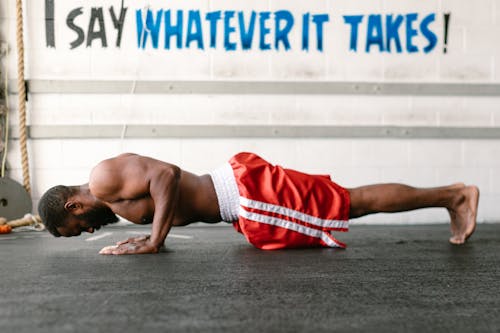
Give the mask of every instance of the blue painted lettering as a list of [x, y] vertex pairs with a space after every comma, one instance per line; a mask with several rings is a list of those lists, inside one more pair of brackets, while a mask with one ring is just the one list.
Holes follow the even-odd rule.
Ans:
[[212, 48], [216, 48], [217, 27], [217, 22], [222, 19], [221, 18], [221, 11], [217, 11], [213, 12], [210, 12], [206, 14], [206, 20], [209, 21], [210, 25], [210, 47]]
[[154, 49], [158, 48], [159, 31], [160, 27], [163, 10], [157, 11], [156, 19], [154, 18], [152, 10], [147, 9], [145, 20], [143, 20], [143, 14], [142, 10], [136, 10], [136, 21], [138, 40], [138, 47], [145, 49], [146, 45], [149, 36], [150, 37]]
[[386, 39], [386, 50], [391, 53], [391, 41], [394, 41], [397, 53], [402, 53], [401, 41], [399, 35], [399, 29], [403, 21], [403, 15], [397, 15], [393, 21], [393, 15], [387, 15], [386, 20], [386, 32], [387, 36]]
[[313, 15], [313, 17], [312, 21], [316, 24], [317, 40], [317, 48], [319, 51], [323, 51], [323, 25], [324, 23], [329, 21], [329, 15], [327, 14], [320, 14], [316, 15]]
[[369, 15], [368, 20], [367, 38], [366, 45], [366, 52], [369, 53], [372, 45], [375, 45], [379, 47], [379, 51], [384, 51], [383, 41], [382, 20], [381, 15]]
[[266, 24], [270, 17], [270, 12], [261, 12], [259, 16], [260, 34], [260, 39], [259, 46], [261, 50], [268, 50], [272, 49], [270, 43], [266, 43], [266, 36], [270, 34], [270, 29]]
[[412, 53], [418, 52], [418, 48], [414, 45], [412, 41], [413, 37], [417, 36], [418, 32], [413, 26], [413, 24], [418, 18], [418, 14], [414, 13], [409, 13], [411, 14], [406, 14], [406, 46], [407, 52]]
[[247, 50], [251, 49], [254, 32], [255, 28], [256, 12], [252, 10], [250, 18], [250, 21], [247, 28], [245, 26], [244, 12], [239, 12], [238, 14], [239, 22], [240, 36], [243, 50]]
[[309, 25], [310, 15], [311, 14], [307, 13], [303, 15], [302, 26], [303, 26], [302, 35], [302, 50], [308, 51], [309, 49]]
[[186, 47], [189, 48], [191, 42], [198, 42], [198, 49], [204, 49], [203, 36], [202, 32], [201, 19], [199, 11], [190, 10], [189, 12], [187, 28]]
[[351, 25], [350, 44], [349, 49], [356, 52], [357, 51], [358, 29], [359, 25], [362, 21], [363, 19], [363, 15], [345, 15], [344, 17], [343, 15], [344, 21], [345, 23]]
[[228, 51], [232, 51], [236, 50], [236, 43], [230, 41], [231, 34], [235, 32], [236, 31], [235, 27], [231, 25], [231, 20], [234, 16], [235, 12], [233, 11], [226, 11], [224, 15], [224, 46], [227, 52]]
[[[288, 11], [277, 11], [275, 14], [276, 18], [275, 23], [275, 49], [278, 50], [279, 48], [279, 43], [282, 42], [284, 46], [285, 50], [291, 49], [289, 40], [288, 35], [294, 24], [294, 19], [292, 14]], [[281, 28], [281, 24], [284, 20], [285, 26]]]
[[435, 21], [435, 14], [429, 14], [429, 15], [425, 17], [422, 21], [420, 25], [420, 29], [425, 38], [428, 40], [429, 44], [423, 49], [425, 53], [428, 53], [434, 49], [437, 43], [437, 38], [436, 34], [429, 29], [429, 24], [430, 24]]
[[177, 17], [176, 24], [171, 24], [171, 17], [170, 10], [165, 12], [165, 49], [170, 49], [170, 41], [172, 37], [176, 37], [176, 45], [178, 49], [182, 49], [183, 22], [183, 11], [178, 9], [177, 13]]

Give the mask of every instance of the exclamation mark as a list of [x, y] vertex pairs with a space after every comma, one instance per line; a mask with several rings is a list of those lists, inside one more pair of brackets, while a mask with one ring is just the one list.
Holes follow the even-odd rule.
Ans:
[[449, 13], [445, 13], [444, 16], [444, 45], [443, 52], [446, 53], [448, 53], [447, 52], [448, 32], [450, 15], [452, 15]]

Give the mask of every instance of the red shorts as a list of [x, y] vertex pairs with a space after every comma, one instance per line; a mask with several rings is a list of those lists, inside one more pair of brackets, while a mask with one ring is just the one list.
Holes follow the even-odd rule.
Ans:
[[237, 207], [237, 221], [232, 221], [236, 230], [244, 235], [249, 242], [258, 248], [268, 250], [287, 248], [323, 246], [345, 248], [345, 244], [337, 240], [332, 236], [331, 231], [348, 231], [348, 225], [350, 201], [349, 192], [332, 181], [328, 175], [311, 175], [273, 165], [253, 153], [240, 153], [231, 158], [229, 162], [232, 169], [239, 194], [239, 207]]

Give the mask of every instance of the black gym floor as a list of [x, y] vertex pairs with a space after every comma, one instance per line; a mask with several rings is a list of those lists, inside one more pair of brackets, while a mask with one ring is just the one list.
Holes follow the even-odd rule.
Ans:
[[145, 226], [123, 225], [107, 227], [96, 233], [68, 239], [54, 238], [44, 232], [18, 232], [0, 236], [0, 332], [318, 332], [499, 332], [500, 325], [500, 224], [481, 224], [469, 242], [463, 246], [448, 245], [448, 225], [398, 226], [357, 226], [353, 223], [350, 232], [337, 234], [337, 238], [348, 243], [348, 249], [315, 249], [263, 251], [254, 248], [229, 226], [221, 224], [214, 226], [197, 225], [173, 229], [167, 241], [166, 251], [157, 255], [103, 256], [97, 253], [102, 247], [149, 230]]

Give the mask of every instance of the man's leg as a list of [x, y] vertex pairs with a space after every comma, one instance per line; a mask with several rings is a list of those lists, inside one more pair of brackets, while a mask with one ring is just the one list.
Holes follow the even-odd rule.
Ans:
[[444, 187], [430, 188], [416, 188], [401, 184], [379, 184], [375, 185], [364, 186], [352, 189], [348, 189], [351, 197], [350, 214], [350, 218], [355, 218], [374, 213], [385, 212], [399, 212], [412, 210], [421, 208], [438, 207], [442, 207], [447, 209], [449, 213], [451, 221], [451, 231], [452, 235], [450, 242], [456, 244], [462, 244], [474, 231], [476, 224], [477, 211], [479, 196], [479, 189], [475, 186], [466, 186], [463, 184], [456, 184]]

